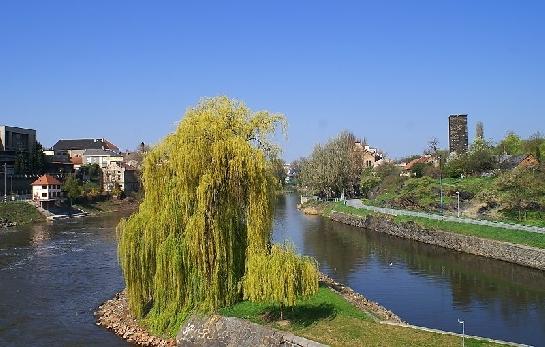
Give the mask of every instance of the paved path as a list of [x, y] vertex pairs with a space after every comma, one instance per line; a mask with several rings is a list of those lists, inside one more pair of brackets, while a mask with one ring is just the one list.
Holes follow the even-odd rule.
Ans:
[[417, 212], [415, 211], [396, 209], [376, 207], [363, 204], [361, 200], [357, 199], [347, 200], [347, 205], [352, 207], [365, 209], [377, 212], [396, 216], [398, 215], [419, 217], [437, 220], [441, 220], [462, 223], [479, 225], [483, 225], [508, 229], [532, 232], [545, 234], [545, 228], [541, 227], [516, 224], [512, 224], [500, 222], [496, 222], [466, 218], [458, 218], [454, 216], [447, 216], [422, 212]]

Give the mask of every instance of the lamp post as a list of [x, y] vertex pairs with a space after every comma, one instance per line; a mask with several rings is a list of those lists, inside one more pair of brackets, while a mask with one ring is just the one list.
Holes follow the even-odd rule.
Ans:
[[457, 323], [462, 324], [462, 347], [465, 347], [465, 322], [460, 320], [459, 318]]
[[442, 160], [441, 156], [437, 157], [439, 158], [440, 176], [440, 205], [441, 213], [443, 213], [443, 194], [442, 177]]
[[457, 197], [457, 217], [460, 218], [460, 192], [458, 191], [456, 191]]
[[7, 202], [7, 163], [4, 163], [4, 196], [4, 202]]

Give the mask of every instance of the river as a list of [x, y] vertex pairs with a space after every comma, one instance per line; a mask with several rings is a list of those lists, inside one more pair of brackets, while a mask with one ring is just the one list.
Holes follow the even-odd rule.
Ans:
[[[279, 197], [276, 211], [273, 237], [276, 242], [290, 240], [301, 253], [313, 256], [318, 260], [322, 271], [396, 313], [404, 320], [412, 324], [453, 331], [461, 331], [458, 319], [466, 321], [466, 333], [541, 346], [545, 346], [545, 273], [503, 262], [465, 254], [344, 225], [316, 216], [305, 216], [296, 210], [297, 197], [293, 194]], [[56, 224], [45, 224], [0, 230], [0, 346], [128, 346], [125, 342], [106, 330], [94, 324], [93, 312], [98, 305], [123, 287], [123, 280], [117, 263], [115, 229], [119, 215], [91, 218]]]

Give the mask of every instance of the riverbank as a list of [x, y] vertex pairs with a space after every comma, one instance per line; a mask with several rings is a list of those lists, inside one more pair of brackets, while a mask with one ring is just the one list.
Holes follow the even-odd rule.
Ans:
[[510, 230], [485, 226], [480, 226], [450, 222], [426, 220], [422, 218], [402, 216], [396, 217], [366, 210], [349, 207], [339, 203], [313, 203], [308, 206], [301, 206], [302, 211], [306, 214], [309, 208], [312, 215], [318, 209], [320, 214], [334, 221], [353, 226], [367, 229], [446, 248], [462, 252], [509, 262], [545, 271], [545, 234]]
[[139, 200], [131, 197], [129, 197], [121, 200], [110, 199], [102, 201], [88, 202], [74, 204], [74, 208], [75, 207], [87, 213], [92, 216], [96, 216], [118, 212], [129, 211], [133, 211], [137, 209], [140, 202]]
[[[298, 301], [296, 307], [285, 309], [283, 319], [280, 320], [279, 308], [263, 304], [259, 304], [243, 301], [231, 307], [219, 309], [220, 316], [240, 318], [247, 322], [253, 322], [270, 329], [287, 332], [316, 342], [333, 346], [355, 346], [370, 345], [393, 346], [406, 345], [429, 346], [459, 346], [461, 337], [455, 334], [418, 328], [406, 325], [392, 312], [358, 294], [350, 288], [322, 274], [320, 278], [320, 288], [317, 294], [309, 298]], [[176, 340], [172, 338], [165, 338], [151, 335], [129, 312], [125, 292], [120, 292], [100, 306], [95, 313], [98, 325], [110, 330], [127, 341], [142, 346], [176, 346]], [[469, 346], [498, 346], [504, 344], [499, 341], [471, 337], [466, 337], [465, 343]], [[234, 331], [224, 331], [223, 335], [228, 334], [240, 339], [243, 332], [238, 329]], [[185, 324], [180, 330], [190, 330], [199, 328]], [[215, 341], [210, 341], [212, 346]]]
[[23, 225], [38, 222], [42, 222], [46, 219], [38, 212], [34, 206], [26, 202], [2, 202], [0, 205], [0, 227], [9, 227], [19, 225]]

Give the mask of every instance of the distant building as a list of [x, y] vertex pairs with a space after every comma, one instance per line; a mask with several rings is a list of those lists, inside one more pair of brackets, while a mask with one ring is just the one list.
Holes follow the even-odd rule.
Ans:
[[8, 164], [8, 170], [12, 171], [16, 160], [16, 153], [20, 151], [29, 152], [33, 152], [36, 147], [36, 131], [33, 129], [28, 129], [3, 125], [0, 125], [0, 165]]
[[534, 168], [539, 166], [539, 160], [535, 156], [531, 154], [523, 155], [505, 155], [498, 156], [498, 162], [500, 169], [507, 170], [511, 170], [517, 168]]
[[[117, 152], [111, 150], [95, 149], [86, 149], [82, 155], [82, 165], [93, 164], [97, 164], [103, 169], [107, 167], [110, 162], [118, 162], [122, 163], [124, 160], [123, 155]], [[72, 160], [74, 160], [78, 157], [72, 157]]]
[[363, 142], [358, 140], [355, 144], [356, 151], [359, 152], [362, 157], [364, 165], [369, 168], [373, 168], [379, 165], [383, 162], [384, 158], [383, 154], [379, 152], [377, 148], [372, 148], [368, 145]]
[[467, 118], [467, 114], [461, 114], [457, 115], [449, 115], [449, 149], [450, 153], [456, 153], [460, 154], [466, 152], [468, 149], [468, 133]]
[[32, 191], [33, 201], [39, 206], [45, 209], [52, 207], [56, 204], [56, 202], [61, 200], [62, 196], [62, 192], [61, 188], [62, 184], [58, 179], [51, 175], [47, 174], [40, 177], [32, 183]]
[[81, 157], [84, 151], [90, 149], [110, 150], [114, 152], [119, 153], [119, 148], [107, 140], [105, 139], [71, 139], [67, 140], [61, 139], [52, 147], [56, 155], [67, 155], [72, 158], [73, 157]]
[[430, 164], [434, 166], [436, 168], [439, 164], [438, 160], [430, 155], [424, 155], [409, 162], [402, 167], [402, 171], [399, 176], [409, 177], [417, 175], [416, 174], [412, 172], [413, 168], [418, 164]]
[[123, 192], [127, 193], [132, 192], [136, 192], [139, 190], [140, 184], [138, 177], [138, 173], [135, 168], [118, 161], [111, 161], [103, 170], [103, 187], [104, 191], [110, 192], [114, 190], [117, 185]]
[[22, 151], [33, 152], [36, 146], [36, 131], [33, 129], [26, 129], [17, 127], [13, 127], [4, 125], [0, 125], [0, 151]]

